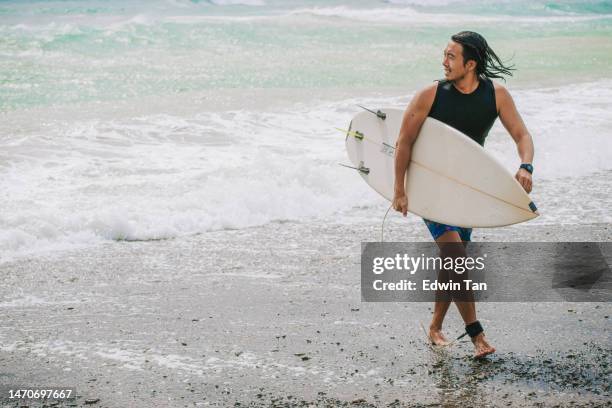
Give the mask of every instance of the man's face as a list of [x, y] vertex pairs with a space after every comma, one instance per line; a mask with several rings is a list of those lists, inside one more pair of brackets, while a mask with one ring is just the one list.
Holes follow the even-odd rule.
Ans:
[[472, 61], [464, 66], [463, 51], [462, 45], [451, 40], [444, 51], [443, 65], [446, 79], [451, 81], [460, 80], [467, 74], [472, 65]]

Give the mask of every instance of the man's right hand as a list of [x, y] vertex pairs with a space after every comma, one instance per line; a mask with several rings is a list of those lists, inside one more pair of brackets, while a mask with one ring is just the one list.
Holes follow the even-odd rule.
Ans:
[[405, 216], [407, 215], [408, 205], [408, 200], [405, 194], [401, 194], [399, 195], [395, 195], [395, 196], [392, 203], [393, 208], [397, 211], [402, 213], [404, 217]]

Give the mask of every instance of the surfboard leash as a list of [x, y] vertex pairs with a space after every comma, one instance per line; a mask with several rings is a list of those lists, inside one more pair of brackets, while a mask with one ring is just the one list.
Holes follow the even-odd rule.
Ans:
[[385, 222], [390, 210], [391, 210], [393, 204], [391, 204], [387, 210], [383, 218], [381, 226], [381, 237], [380, 242], [383, 243], [384, 241], [384, 228]]

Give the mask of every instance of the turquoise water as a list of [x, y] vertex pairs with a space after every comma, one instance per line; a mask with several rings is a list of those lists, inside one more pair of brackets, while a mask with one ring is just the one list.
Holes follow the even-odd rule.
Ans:
[[[225, 228], [242, 229], [277, 221], [358, 223], [358, 217], [381, 218], [388, 205], [355, 174], [337, 163], [347, 163], [343, 135], [334, 129], [345, 127], [360, 108], [356, 106], [405, 108], [415, 91], [442, 76], [441, 54], [451, 34], [468, 28], [482, 33], [497, 53], [518, 68], [507, 84], [536, 144], [536, 172], [532, 197], [543, 215], [529, 225], [611, 222], [610, 173], [612, 82], [612, 3], [601, 1], [381, 1], [157, 0], [153, 1], [0, 1], [0, 260], [120, 240], [168, 239]], [[498, 120], [485, 147], [510, 170], [519, 167], [516, 147]], [[409, 228], [425, 228], [421, 220], [414, 216], [404, 220]]]
[[191, 92], [208, 92], [220, 89], [276, 88], [327, 89], [399, 89], [410, 90], [441, 76], [440, 55], [450, 35], [465, 28], [481, 32], [500, 55], [515, 64], [518, 69], [512, 81], [518, 85], [553, 84], [571, 81], [581, 82], [607, 77], [612, 60], [612, 2], [602, 1], [570, 2], [492, 1], [470, 2], [358, 1], [282, 1], [206, 2], [170, 1], [133, 2], [9, 1], [0, 4], [0, 112], [36, 106], [138, 99], [144, 96], [165, 96]]

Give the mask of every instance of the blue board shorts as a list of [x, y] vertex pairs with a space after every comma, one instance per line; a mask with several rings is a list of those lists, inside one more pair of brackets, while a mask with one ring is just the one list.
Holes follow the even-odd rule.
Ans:
[[431, 234], [435, 240], [448, 231], [454, 231], [458, 232], [460, 237], [462, 241], [470, 241], [471, 239], [472, 228], [466, 228], [448, 225], [439, 223], [423, 218], [423, 220], [427, 226]]

